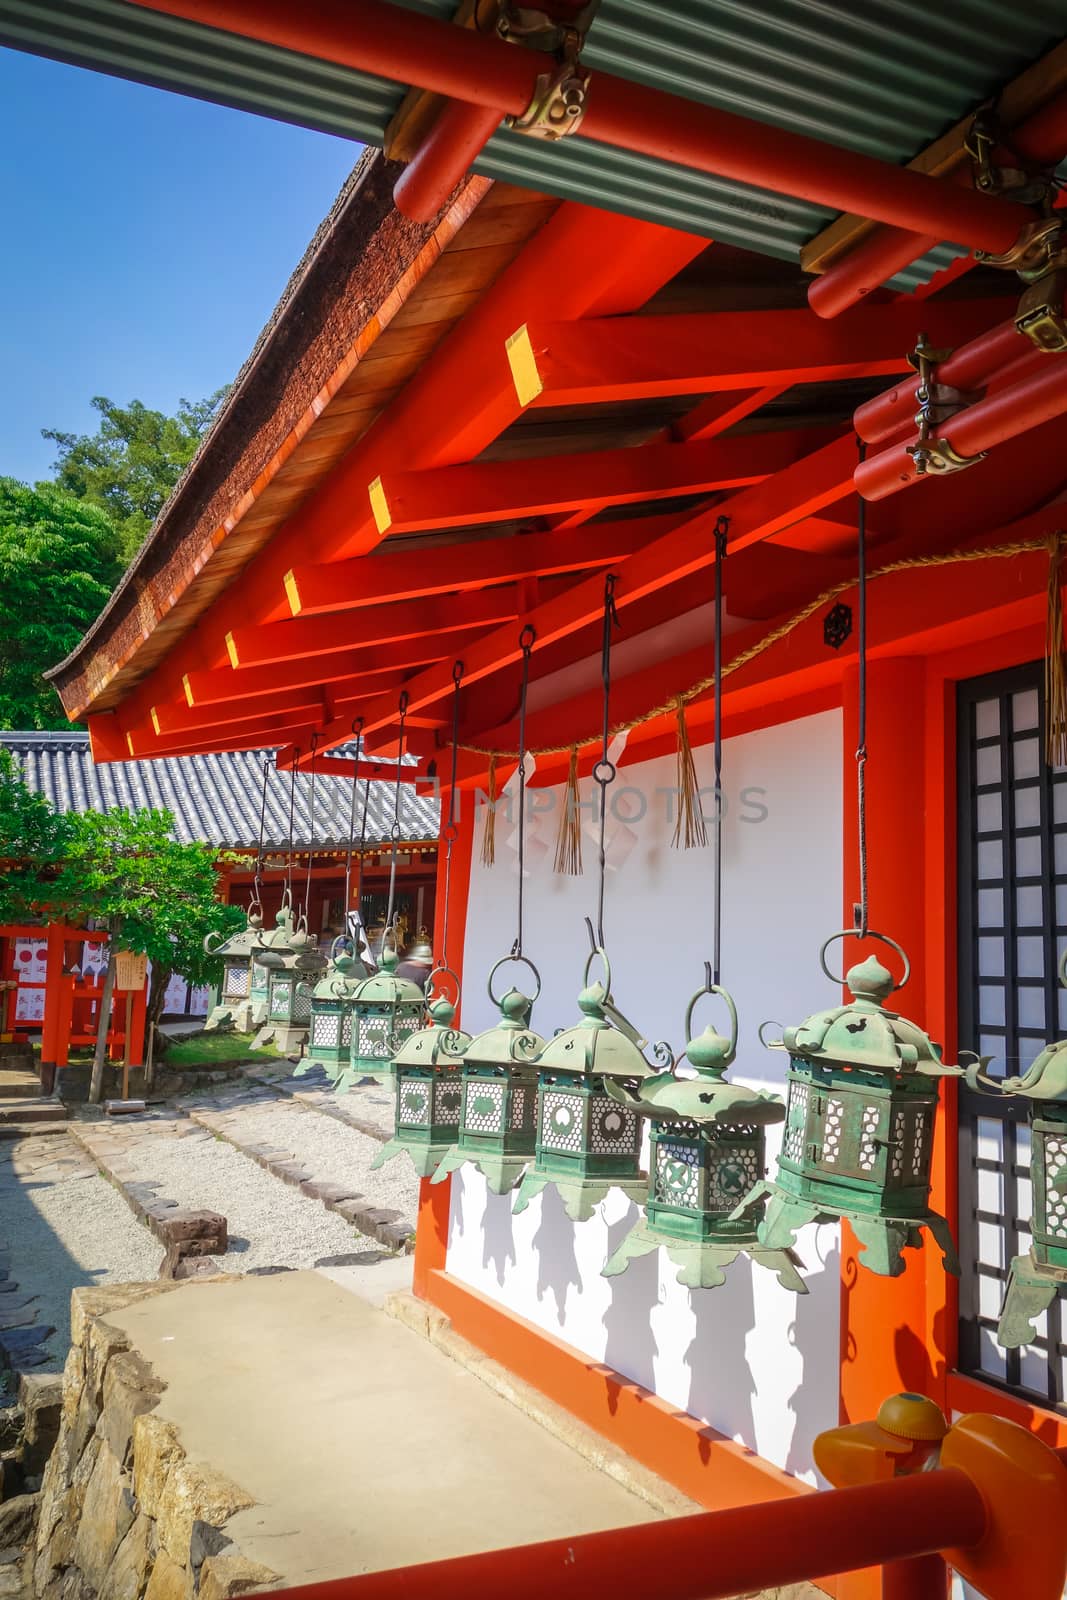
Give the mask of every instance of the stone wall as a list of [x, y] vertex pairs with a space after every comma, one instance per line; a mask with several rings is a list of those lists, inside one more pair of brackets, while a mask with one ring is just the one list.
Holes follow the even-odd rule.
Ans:
[[72, 1296], [72, 1345], [65, 1368], [59, 1434], [41, 1483], [29, 1594], [36, 1600], [221, 1600], [275, 1586], [276, 1574], [243, 1558], [223, 1529], [229, 1517], [254, 1503], [246, 1493], [207, 1466], [188, 1459], [174, 1425], [155, 1413], [164, 1390], [148, 1365], [130, 1346], [126, 1336], [107, 1322], [107, 1314], [150, 1295], [176, 1291], [177, 1285], [161, 1283], [75, 1290]]

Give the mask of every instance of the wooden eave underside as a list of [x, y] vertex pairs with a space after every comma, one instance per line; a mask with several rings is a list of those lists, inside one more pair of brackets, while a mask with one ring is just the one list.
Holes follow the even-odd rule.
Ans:
[[[662, 708], [631, 740], [635, 748], [655, 749], [676, 697], [708, 674], [714, 526], [720, 513], [731, 518], [726, 601], [732, 640], [750, 641], [854, 570], [853, 408], [904, 373], [919, 332], [956, 347], [1011, 316], [1013, 286], [1001, 276], [975, 270], [926, 303], [882, 294], [837, 323], [821, 323], [805, 305], [803, 277], [786, 266], [638, 222], [498, 189], [487, 195], [323, 411], [301, 446], [240, 521], [256, 557], [148, 679], [93, 703], [90, 727], [98, 760], [280, 743], [284, 760], [306, 767], [362, 726], [370, 756], [395, 753], [401, 693], [409, 697], [405, 750], [445, 779], [455, 661], [463, 661], [460, 781], [481, 781], [489, 750], [514, 750], [519, 631], [526, 620], [536, 627], [530, 741], [551, 746], [538, 781], [564, 775], [567, 741], [588, 744], [599, 728], [597, 651], [605, 572], [615, 571], [623, 624], [614, 715], [629, 720]], [[1031, 517], [1067, 487], [1067, 424], [1060, 418], [997, 450], [989, 464], [906, 491], [872, 508], [868, 530], [877, 563], [939, 552]], [[791, 659], [799, 692], [821, 694], [855, 650], [828, 651], [819, 629], [729, 690], [743, 712]], [[934, 578], [928, 588], [949, 608], [966, 608], [966, 584]], [[706, 723], [706, 695], [690, 712], [695, 730]], [[482, 288], [461, 287], [476, 264]], [[996, 596], [994, 576], [975, 585]]]

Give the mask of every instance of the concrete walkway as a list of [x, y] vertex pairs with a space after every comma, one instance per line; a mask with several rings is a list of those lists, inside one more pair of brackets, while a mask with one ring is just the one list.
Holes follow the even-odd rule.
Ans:
[[177, 1424], [187, 1454], [227, 1476], [258, 1502], [230, 1519], [226, 1531], [244, 1555], [273, 1569], [293, 1585], [658, 1519], [658, 1511], [596, 1468], [416, 1333], [318, 1273], [302, 1272], [225, 1284], [189, 1282], [178, 1292], [152, 1298], [109, 1315], [166, 1386], [157, 1415]]

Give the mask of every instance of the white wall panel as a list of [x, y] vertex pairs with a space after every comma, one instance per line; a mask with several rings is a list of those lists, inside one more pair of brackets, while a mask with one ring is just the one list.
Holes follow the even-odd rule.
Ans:
[[[606, 1281], [599, 1271], [638, 1211], [615, 1190], [589, 1222], [572, 1224], [552, 1189], [513, 1219], [509, 1197], [492, 1197], [479, 1175], [468, 1168], [454, 1178], [448, 1268], [457, 1278], [793, 1472], [813, 1480], [810, 1452], [813, 1435], [837, 1421], [839, 1291], [836, 1228], [807, 1229], [800, 1240], [810, 1292], [805, 1298], [785, 1293], [771, 1273], [739, 1261], [720, 1290], [687, 1291], [663, 1252], [633, 1262], [623, 1276]], [[839, 993], [817, 969], [818, 943], [841, 924], [841, 715], [832, 711], [726, 741], [724, 766], [726, 795], [723, 980], [735, 995], [741, 1018], [741, 1050], [733, 1075], [765, 1087], [784, 1083], [785, 1056], [762, 1049], [755, 1032], [765, 1018], [787, 1024], [834, 1002]], [[712, 855], [671, 849], [673, 756], [620, 769], [609, 827], [606, 939], [613, 966], [615, 1000], [645, 1034], [681, 1048], [685, 1004], [701, 982], [711, 937]], [[575, 1002], [588, 945], [583, 917], [596, 911], [596, 829], [590, 817], [585, 829], [585, 876], [565, 879], [551, 871], [562, 790], [537, 791], [527, 850], [525, 949], [541, 970], [544, 988], [532, 1020], [545, 1035], [578, 1019]], [[510, 948], [515, 933], [516, 833], [500, 813], [495, 867], [473, 866], [465, 950], [464, 1026], [474, 1032], [493, 1020], [484, 985], [489, 966]], [[711, 748], [695, 751], [700, 782], [711, 788]], [[772, 1169], [778, 1140], [772, 1128], [768, 1143]]]

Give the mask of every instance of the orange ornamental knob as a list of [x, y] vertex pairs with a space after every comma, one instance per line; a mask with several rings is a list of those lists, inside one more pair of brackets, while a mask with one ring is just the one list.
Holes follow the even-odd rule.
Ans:
[[913, 1441], [936, 1442], [944, 1438], [949, 1426], [942, 1410], [934, 1401], [924, 1396], [906, 1392], [888, 1398], [879, 1409], [876, 1420], [879, 1427], [898, 1438]]
[[905, 1393], [888, 1398], [881, 1407], [876, 1421], [848, 1425], [825, 1432], [816, 1439], [813, 1452], [817, 1467], [830, 1484], [839, 1488], [873, 1483], [923, 1470], [937, 1453], [941, 1441], [948, 1431], [948, 1424], [939, 1406], [924, 1396]]

